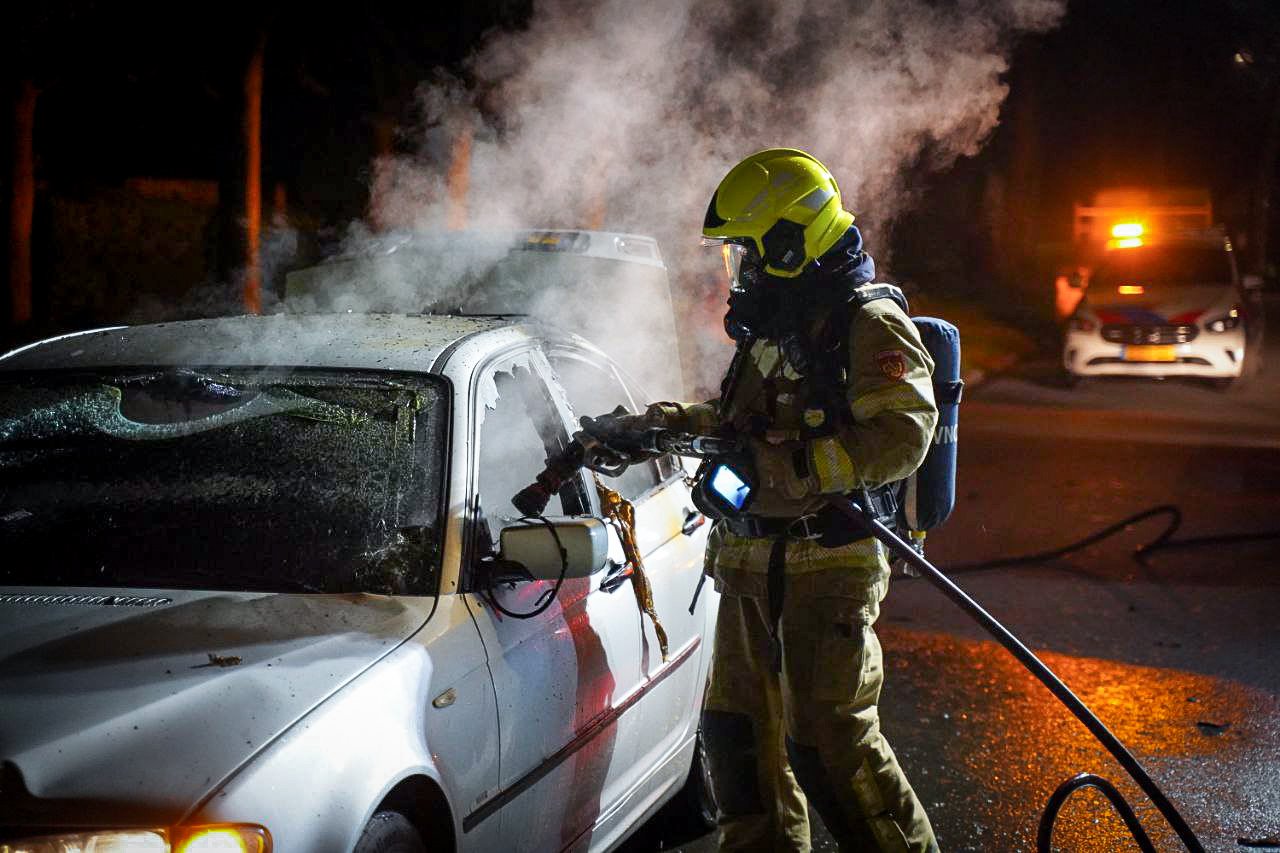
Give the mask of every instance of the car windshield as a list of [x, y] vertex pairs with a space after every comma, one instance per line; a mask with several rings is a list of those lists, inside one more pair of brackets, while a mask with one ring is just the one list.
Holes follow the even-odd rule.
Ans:
[[1107, 288], [1129, 285], [1163, 288], [1198, 286], [1223, 286], [1232, 284], [1231, 268], [1228, 254], [1221, 248], [1185, 246], [1145, 246], [1111, 251], [1098, 266], [1090, 285]]
[[1, 585], [181, 588], [283, 592], [360, 592], [420, 594], [433, 593], [438, 562], [444, 392], [433, 380], [369, 378], [359, 374], [266, 374], [167, 370], [147, 373], [27, 374], [0, 383], [0, 548], [6, 556], [0, 569]]

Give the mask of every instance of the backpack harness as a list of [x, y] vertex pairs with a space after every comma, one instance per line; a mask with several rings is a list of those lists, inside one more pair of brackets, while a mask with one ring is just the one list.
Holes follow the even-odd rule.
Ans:
[[[876, 519], [907, 534], [908, 539], [922, 554], [925, 532], [943, 523], [954, 508], [958, 412], [963, 386], [959, 373], [959, 333], [955, 326], [937, 318], [919, 317], [911, 318], [935, 364], [932, 387], [940, 418], [923, 463], [907, 478], [875, 488], [846, 493]], [[847, 301], [838, 305], [822, 322], [816, 352], [794, 337], [780, 342], [778, 347], [791, 361], [804, 363], [811, 388], [805, 416], [808, 439], [833, 433], [838, 423], [851, 418], [845, 398], [847, 358], [832, 359], [832, 353], [848, 353], [851, 313], [877, 299], [890, 298], [909, 314], [908, 302], [898, 286], [872, 283], [852, 290]], [[825, 548], [842, 547], [866, 536], [837, 509], [829, 505], [812, 514], [792, 519], [743, 514], [724, 518], [719, 522], [738, 537], [773, 539], [768, 563], [767, 594], [774, 671], [781, 671], [781, 646], [778, 631], [785, 595], [785, 553], [788, 540], [813, 540]], [[721, 413], [723, 417], [753, 341], [740, 341], [738, 349], [721, 391]], [[772, 412], [775, 396], [766, 379], [766, 406]], [[702, 584], [700, 580], [689, 612], [693, 612]]]

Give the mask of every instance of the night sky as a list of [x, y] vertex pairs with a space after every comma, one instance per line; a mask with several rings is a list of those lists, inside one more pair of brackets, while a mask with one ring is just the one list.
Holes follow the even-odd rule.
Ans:
[[[99, 3], [55, 3], [10, 14], [4, 72], [9, 82], [32, 77], [41, 88], [35, 138], [39, 190], [72, 197], [137, 176], [216, 180], [235, 187], [241, 71], [256, 37], [265, 37], [263, 157], [264, 199], [282, 185], [293, 217], [307, 227], [339, 229], [367, 212], [371, 159], [375, 154], [413, 146], [415, 88], [439, 69], [465, 74], [464, 60], [489, 30], [520, 27], [531, 12], [530, 2], [485, 1], [428, 8], [354, 4], [341, 15], [298, 4], [221, 4], [202, 11], [156, 3], [132, 4], [124, 10]], [[1208, 186], [1218, 215], [1247, 244], [1255, 187], [1274, 183], [1261, 167], [1266, 149], [1276, 145], [1275, 112], [1280, 90], [1280, 6], [1265, 0], [1198, 2], [1159, 0], [1070, 0], [1065, 20], [1048, 34], [1023, 37], [1014, 49], [1000, 125], [980, 154], [938, 174], [921, 163], [918, 199], [893, 229], [893, 267], [902, 277], [927, 276], [942, 262], [984, 281], [1002, 246], [970, 250], [984, 202], [983, 175], [1003, 172], [1022, 244], [1066, 239], [1072, 201], [1084, 200], [1099, 187], [1119, 185]], [[12, 136], [4, 134], [6, 160]]]

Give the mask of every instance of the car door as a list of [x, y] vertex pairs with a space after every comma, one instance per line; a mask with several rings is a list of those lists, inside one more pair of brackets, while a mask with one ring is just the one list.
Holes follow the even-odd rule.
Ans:
[[[614, 634], [634, 632], [637, 619], [634, 604], [599, 588], [607, 572], [564, 582], [546, 610], [530, 618], [513, 618], [498, 611], [493, 602], [514, 613], [534, 612], [554, 590], [553, 582], [517, 582], [486, 589], [475, 562], [491, 551], [503, 526], [518, 522], [519, 513], [511, 504], [511, 497], [535, 478], [548, 454], [562, 449], [568, 440], [561, 403], [555, 400], [547, 383], [549, 371], [542, 353], [528, 347], [505, 354], [481, 367], [474, 378], [473, 480], [469, 510], [472, 520], [471, 571], [465, 594], [485, 646], [498, 704], [501, 755], [499, 789], [464, 819], [464, 831], [486, 820], [500, 820], [506, 849], [536, 851], [587, 848], [601, 816], [610, 814], [622, 796], [635, 761], [635, 738], [623, 736], [617, 710], [641, 677], [635, 655], [618, 651]], [[589, 513], [585, 479], [579, 477], [565, 486], [546, 509], [545, 516]]]
[[[668, 661], [662, 661], [655, 631], [648, 619], [640, 621], [639, 656], [646, 682], [638, 761], [640, 768], [654, 768], [671, 756], [696, 730], [700, 692], [700, 655], [711, 653], [701, 645], [711, 595], [700, 596], [697, 609], [690, 614], [689, 607], [702, 572], [705, 541], [709, 525], [693, 508], [680, 459], [669, 456], [632, 466], [618, 478], [601, 478], [604, 483], [632, 502], [635, 508], [637, 541], [653, 593], [655, 609], [669, 640]], [[572, 346], [558, 346], [549, 351], [550, 362], [577, 416], [601, 414], [621, 405], [633, 412], [640, 411], [641, 403], [616, 366], [600, 353]]]

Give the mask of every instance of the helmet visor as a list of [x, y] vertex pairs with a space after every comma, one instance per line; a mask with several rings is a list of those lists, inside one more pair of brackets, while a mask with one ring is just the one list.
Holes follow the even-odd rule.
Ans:
[[743, 287], [746, 283], [743, 278], [750, 279], [760, 266], [759, 254], [752, 244], [727, 240], [703, 238], [703, 246], [715, 246], [721, 254], [725, 272], [731, 287]]

